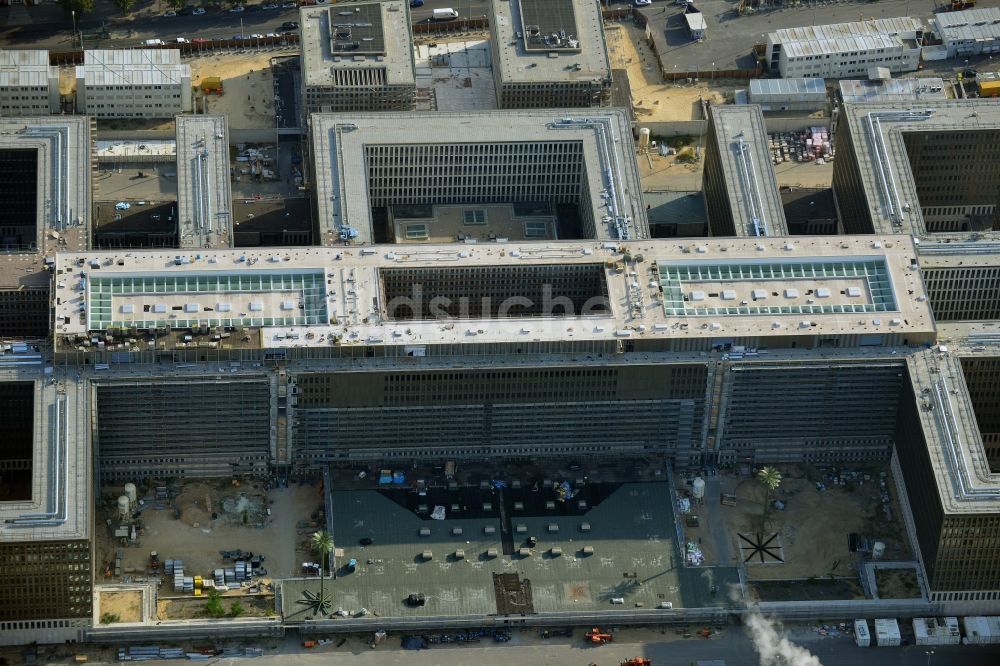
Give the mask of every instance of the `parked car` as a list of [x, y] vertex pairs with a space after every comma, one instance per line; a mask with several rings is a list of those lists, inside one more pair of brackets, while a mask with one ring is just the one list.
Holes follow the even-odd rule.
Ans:
[[639, 7], [644, 6], [648, 6], [652, 4], [652, 0], [634, 0], [634, 6]]
[[262, 10], [262, 9], [261, 5], [255, 4], [251, 5], [246, 5], [245, 7], [245, 11], [250, 12], [257, 12]]
[[262, 6], [262, 9], [267, 10], [275, 10], [280, 8], [280, 5], [277, 3], [267, 3]]
[[177, 37], [175, 41], [178, 44], [185, 44], [192, 43], [187, 38], [183, 37]]
[[410, 0], [409, 5], [411, 8], [415, 8], [422, 7], [424, 4], [424, 0]]
[[263, 39], [265, 35], [258, 33], [254, 33], [248, 36], [252, 39]]
[[196, 15], [202, 15], [206, 13], [206, 10], [202, 7], [194, 7], [193, 10], [193, 14]]
[[296, 2], [288, 1], [283, 3], [281, 6], [284, 9], [294, 9], [298, 7], [298, 5]]
[[298, 22], [290, 21], [285, 21], [281, 26], [281, 30], [298, 30], [299, 26]]
[[268, 32], [265, 37], [272, 38], [276, 38], [280, 37], [280, 34], [273, 32]]
[[196, 37], [191, 40], [192, 43], [203, 43], [211, 41], [207, 38], [200, 37]]
[[241, 13], [245, 11], [245, 9], [243, 5], [239, 4], [237, 4], [229, 10], [229, 12], [234, 13]]
[[165, 17], [176, 17], [178, 13], [173, 10], [168, 10], [162, 15]]

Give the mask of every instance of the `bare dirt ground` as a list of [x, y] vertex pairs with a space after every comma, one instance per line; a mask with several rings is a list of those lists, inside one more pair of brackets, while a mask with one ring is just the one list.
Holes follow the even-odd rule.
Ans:
[[[886, 542], [886, 560], [908, 560], [912, 555], [900, 523], [900, 513], [890, 476], [888, 483], [894, 520], [887, 524], [882, 513], [878, 472], [888, 470], [888, 465], [870, 464], [838, 468], [862, 471], [870, 475], [870, 480], [859, 480], [856, 486], [838, 486], [826, 481], [824, 471], [808, 465], [777, 466], [783, 478], [774, 498], [786, 503], [785, 510], [771, 510], [764, 532], [779, 534], [785, 563], [747, 563], [747, 572], [750, 580], [783, 580], [830, 576], [855, 578], [859, 554], [849, 552], [848, 534], [855, 533], [862, 537], [875, 538]], [[687, 538], [702, 536], [702, 547], [708, 559], [713, 550], [709, 533], [722, 528], [733, 550], [737, 554], [737, 533], [752, 534], [759, 530], [764, 496], [763, 489], [754, 477], [720, 476], [720, 492], [735, 494], [738, 498], [736, 507], [719, 506], [718, 514], [722, 519], [719, 525], [702, 524], [699, 528], [686, 530]], [[827, 490], [817, 490], [815, 481], [825, 481]], [[706, 496], [705, 502], [719, 502], [719, 498]]]
[[723, 104], [727, 97], [731, 98], [735, 87], [734, 83], [721, 80], [709, 82], [701, 81], [696, 84], [665, 82], [660, 71], [657, 59], [645, 42], [644, 33], [634, 26], [625, 24], [612, 24], [605, 27], [612, 67], [627, 70], [634, 108], [638, 121], [673, 121], [701, 119], [700, 103], [702, 99]]
[[[185, 596], [181, 598], [159, 599], [157, 603], [157, 615], [160, 620], [176, 620], [201, 618], [206, 617], [205, 609], [206, 597]], [[250, 596], [246, 595], [240, 596], [233, 593], [222, 596], [221, 603], [227, 614], [230, 614], [234, 604], [239, 603], [243, 610], [239, 617], [265, 617], [274, 615], [274, 594], [266, 594]]]
[[886, 599], [902, 599], [919, 597], [921, 593], [917, 578], [916, 571], [912, 569], [875, 569], [876, 584], [879, 598]]
[[[273, 78], [269, 63], [276, 53], [259, 53], [229, 54], [194, 58], [188, 61], [192, 70], [192, 83], [198, 90], [195, 95], [197, 108], [201, 110], [203, 102], [207, 103], [207, 113], [227, 115], [230, 128], [238, 129], [271, 128], [275, 127]], [[203, 77], [217, 76], [222, 79], [224, 94], [220, 96], [214, 94], [204, 95], [198, 87]]]
[[98, 596], [99, 602], [98, 618], [108, 613], [118, 616], [118, 621], [123, 623], [138, 622], [143, 621], [141, 608], [142, 602], [142, 592], [138, 590], [129, 590], [118, 592], [111, 592], [101, 591]]
[[[266, 556], [267, 578], [279, 578], [297, 574], [300, 568], [302, 554], [297, 552], [297, 545], [318, 528], [307, 529], [308, 534], [300, 535], [296, 527], [300, 520], [312, 522], [311, 517], [323, 503], [319, 484], [272, 489], [266, 495], [259, 483], [244, 483], [235, 488], [229, 479], [192, 481], [181, 484], [175, 504], [180, 511], [180, 519], [175, 518], [172, 506], [159, 510], [149, 506], [140, 515], [143, 526], [136, 546], [122, 546], [109, 536], [103, 520], [110, 516], [111, 503], [107, 501], [99, 520], [98, 541], [102, 567], [114, 558], [114, 551], [120, 547], [124, 552], [123, 575], [145, 576], [150, 552], [156, 550], [161, 561], [168, 559], [183, 559], [185, 574], [211, 577], [214, 569], [225, 565], [219, 551], [240, 549]], [[165, 581], [160, 595], [173, 595], [172, 581]], [[117, 497], [120, 487], [102, 489], [106, 495]], [[270, 517], [265, 514], [268, 507], [273, 511]]]
[[698, 149], [698, 158], [694, 163], [680, 161], [676, 155], [661, 156], [652, 150], [637, 155], [637, 162], [643, 191], [665, 190], [674, 191], [692, 191], [701, 189], [703, 166], [703, 151]]

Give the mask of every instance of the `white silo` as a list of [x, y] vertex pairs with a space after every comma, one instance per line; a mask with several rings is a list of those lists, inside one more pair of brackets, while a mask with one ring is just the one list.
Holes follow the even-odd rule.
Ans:
[[639, 131], [639, 145], [638, 143], [640, 149], [647, 149], [649, 146], [651, 135], [650, 128], [641, 128]]
[[118, 498], [117, 502], [119, 518], [123, 520], [129, 520], [131, 513], [131, 507], [129, 499], [126, 495], [123, 495]]
[[704, 497], [705, 489], [705, 481], [700, 477], [698, 477], [693, 480], [692, 485], [692, 492], [694, 499], [701, 501]]
[[137, 502], [137, 489], [135, 483], [126, 483], [124, 487], [124, 491], [129, 500], [131, 506], [136, 506]]
[[875, 541], [873, 545], [872, 551], [872, 555], [873, 559], [880, 559], [883, 557], [885, 550], [885, 543], [880, 541]]

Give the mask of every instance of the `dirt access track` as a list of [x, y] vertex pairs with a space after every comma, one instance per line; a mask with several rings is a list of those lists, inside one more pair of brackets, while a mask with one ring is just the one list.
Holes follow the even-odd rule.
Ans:
[[612, 67], [626, 70], [631, 91], [633, 107], [638, 122], [680, 121], [699, 120], [703, 118], [700, 107], [702, 100], [720, 104], [725, 103], [727, 97], [732, 98], [736, 82], [720, 80], [709, 82], [676, 83], [664, 81], [656, 58], [646, 43], [643, 32], [634, 26], [627, 24], [611, 24], [606, 26], [606, 36]]

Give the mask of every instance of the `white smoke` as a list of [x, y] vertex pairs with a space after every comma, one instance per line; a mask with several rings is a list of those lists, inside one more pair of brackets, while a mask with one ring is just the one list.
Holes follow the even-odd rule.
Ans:
[[755, 647], [760, 657], [760, 666], [822, 666], [820, 660], [806, 649], [793, 643], [786, 637], [780, 633], [781, 629], [774, 623], [758, 613], [753, 613], [745, 618], [745, 624], [749, 629]]

